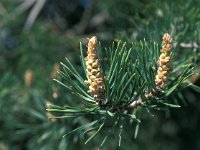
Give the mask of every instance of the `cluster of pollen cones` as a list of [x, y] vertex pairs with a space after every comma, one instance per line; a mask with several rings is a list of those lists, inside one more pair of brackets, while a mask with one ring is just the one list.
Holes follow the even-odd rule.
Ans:
[[[100, 70], [99, 60], [97, 56], [96, 47], [97, 49], [97, 40], [96, 36], [93, 36], [93, 37], [89, 39], [87, 47], [88, 47], [87, 56], [85, 59], [87, 75], [88, 79], [84, 82], [89, 85], [89, 88], [88, 93], [90, 93], [96, 99], [97, 103], [101, 98], [105, 91], [105, 87], [103, 83], [103, 78], [101, 74], [101, 68]], [[150, 93], [145, 93], [145, 97], [148, 99], [154, 96], [154, 94], [157, 90], [161, 90], [165, 87], [167, 83], [167, 79], [171, 70], [171, 58], [172, 40], [171, 36], [167, 33], [165, 33], [162, 38], [162, 45], [161, 54], [157, 62], [158, 66], [157, 74], [155, 78], [155, 82], [157, 86], [157, 87], [156, 91], [155, 89], [149, 92]], [[134, 101], [134, 105], [143, 104], [143, 102], [141, 99], [137, 101]]]

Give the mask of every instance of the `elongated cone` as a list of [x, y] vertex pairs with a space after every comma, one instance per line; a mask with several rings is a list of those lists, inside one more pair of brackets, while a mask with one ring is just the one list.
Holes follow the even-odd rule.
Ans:
[[30, 87], [32, 85], [33, 81], [33, 74], [32, 70], [28, 69], [28, 71], [27, 69], [24, 75], [24, 79], [25, 85], [26, 87]]
[[162, 38], [162, 47], [161, 52], [162, 52], [159, 58], [157, 64], [158, 62], [158, 68], [156, 77], [155, 82], [157, 86], [158, 90], [162, 90], [166, 85], [167, 83], [167, 79], [171, 70], [171, 54], [172, 44], [172, 40], [171, 36], [167, 33], [165, 33]]
[[99, 60], [96, 53], [97, 41], [97, 40], [96, 36], [93, 36], [88, 42], [88, 46], [87, 57], [85, 59], [86, 65], [86, 69], [88, 78], [89, 79], [85, 81], [89, 86], [88, 94], [89, 93], [95, 97], [96, 101], [99, 101], [100, 97], [102, 97], [103, 92], [104, 94], [105, 87], [103, 83], [103, 79], [101, 75], [101, 72], [99, 64]]

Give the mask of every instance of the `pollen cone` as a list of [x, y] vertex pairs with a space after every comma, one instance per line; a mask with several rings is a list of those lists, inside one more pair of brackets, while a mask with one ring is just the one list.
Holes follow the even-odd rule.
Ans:
[[167, 83], [167, 79], [171, 70], [171, 54], [172, 44], [172, 40], [171, 36], [167, 33], [165, 33], [162, 38], [162, 45], [161, 54], [159, 58], [157, 64], [158, 62], [158, 68], [156, 77], [155, 82], [157, 86], [158, 89], [161, 90], [165, 87]]
[[100, 70], [99, 60], [96, 53], [97, 41], [97, 40], [96, 36], [93, 36], [93, 37], [89, 39], [88, 43], [87, 47], [88, 45], [87, 57], [85, 59], [86, 64], [86, 68], [88, 80], [84, 81], [89, 85], [89, 88], [88, 93], [90, 93], [98, 102], [101, 99], [105, 89], [105, 87], [103, 83], [103, 78], [101, 74], [101, 68]]

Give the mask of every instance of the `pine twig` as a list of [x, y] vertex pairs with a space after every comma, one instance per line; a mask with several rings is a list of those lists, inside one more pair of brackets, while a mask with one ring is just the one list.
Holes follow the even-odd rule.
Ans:
[[148, 100], [154, 97], [154, 95], [163, 89], [164, 89], [167, 83], [167, 79], [171, 70], [171, 65], [170, 61], [171, 59], [170, 55], [171, 55], [172, 44], [172, 40], [171, 36], [167, 33], [166, 32], [163, 36], [162, 41], [163, 39], [162, 45], [161, 54], [157, 62], [159, 67], [158, 68], [156, 78], [155, 77], [155, 82], [157, 86], [155, 90], [153, 89], [148, 92], [144, 94], [145, 99], [143, 99], [140, 97], [136, 100], [131, 103], [129, 107], [132, 108], [134, 108], [140, 105], [143, 105], [146, 99], [147, 100]]

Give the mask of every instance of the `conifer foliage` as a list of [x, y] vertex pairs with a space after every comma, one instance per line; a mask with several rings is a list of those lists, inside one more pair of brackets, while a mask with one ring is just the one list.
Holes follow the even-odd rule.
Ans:
[[[193, 67], [189, 64], [181, 64], [185, 67], [177, 68], [175, 65], [172, 70], [172, 64], [174, 63], [171, 58], [172, 56], [172, 36], [165, 32], [162, 39], [161, 55], [159, 49], [160, 45], [158, 44], [144, 41], [129, 43], [120, 41], [116, 43], [113, 43], [111, 47], [107, 49], [102, 49], [95, 36], [89, 39], [87, 47], [88, 48], [86, 58], [83, 53], [82, 46], [80, 44], [81, 60], [83, 69], [85, 73], [84, 77], [76, 70], [73, 64], [66, 58], [66, 64], [61, 63], [63, 69], [57, 72], [63, 77], [61, 81], [54, 79], [59, 83], [65, 87], [71, 92], [77, 96], [77, 101], [81, 100], [84, 105], [84, 108], [73, 107], [69, 106], [57, 106], [53, 105], [47, 110], [52, 112], [62, 113], [54, 118], [62, 118], [77, 117], [89, 115], [93, 115], [95, 119], [81, 126], [66, 134], [68, 135], [77, 131], [81, 131], [86, 130], [85, 133], [89, 132], [92, 126], [94, 128], [95, 132], [84, 142], [87, 143], [101, 131], [107, 127], [105, 126], [110, 118], [114, 119], [113, 126], [119, 128], [119, 147], [121, 143], [121, 135], [124, 130], [125, 123], [124, 119], [131, 123], [136, 128], [135, 133], [135, 138], [137, 135], [139, 127], [141, 122], [138, 116], [138, 110], [145, 109], [149, 112], [154, 109], [158, 110], [164, 107], [180, 107], [180, 105], [168, 100], [170, 98], [176, 100], [175, 94], [181, 94], [181, 89], [191, 85], [187, 80], [193, 73]], [[102, 146], [107, 139], [108, 135], [105, 135], [105, 137], [100, 144]], [[173, 53], [177, 52], [174, 48]], [[114, 128], [110, 128], [111, 131]]]

